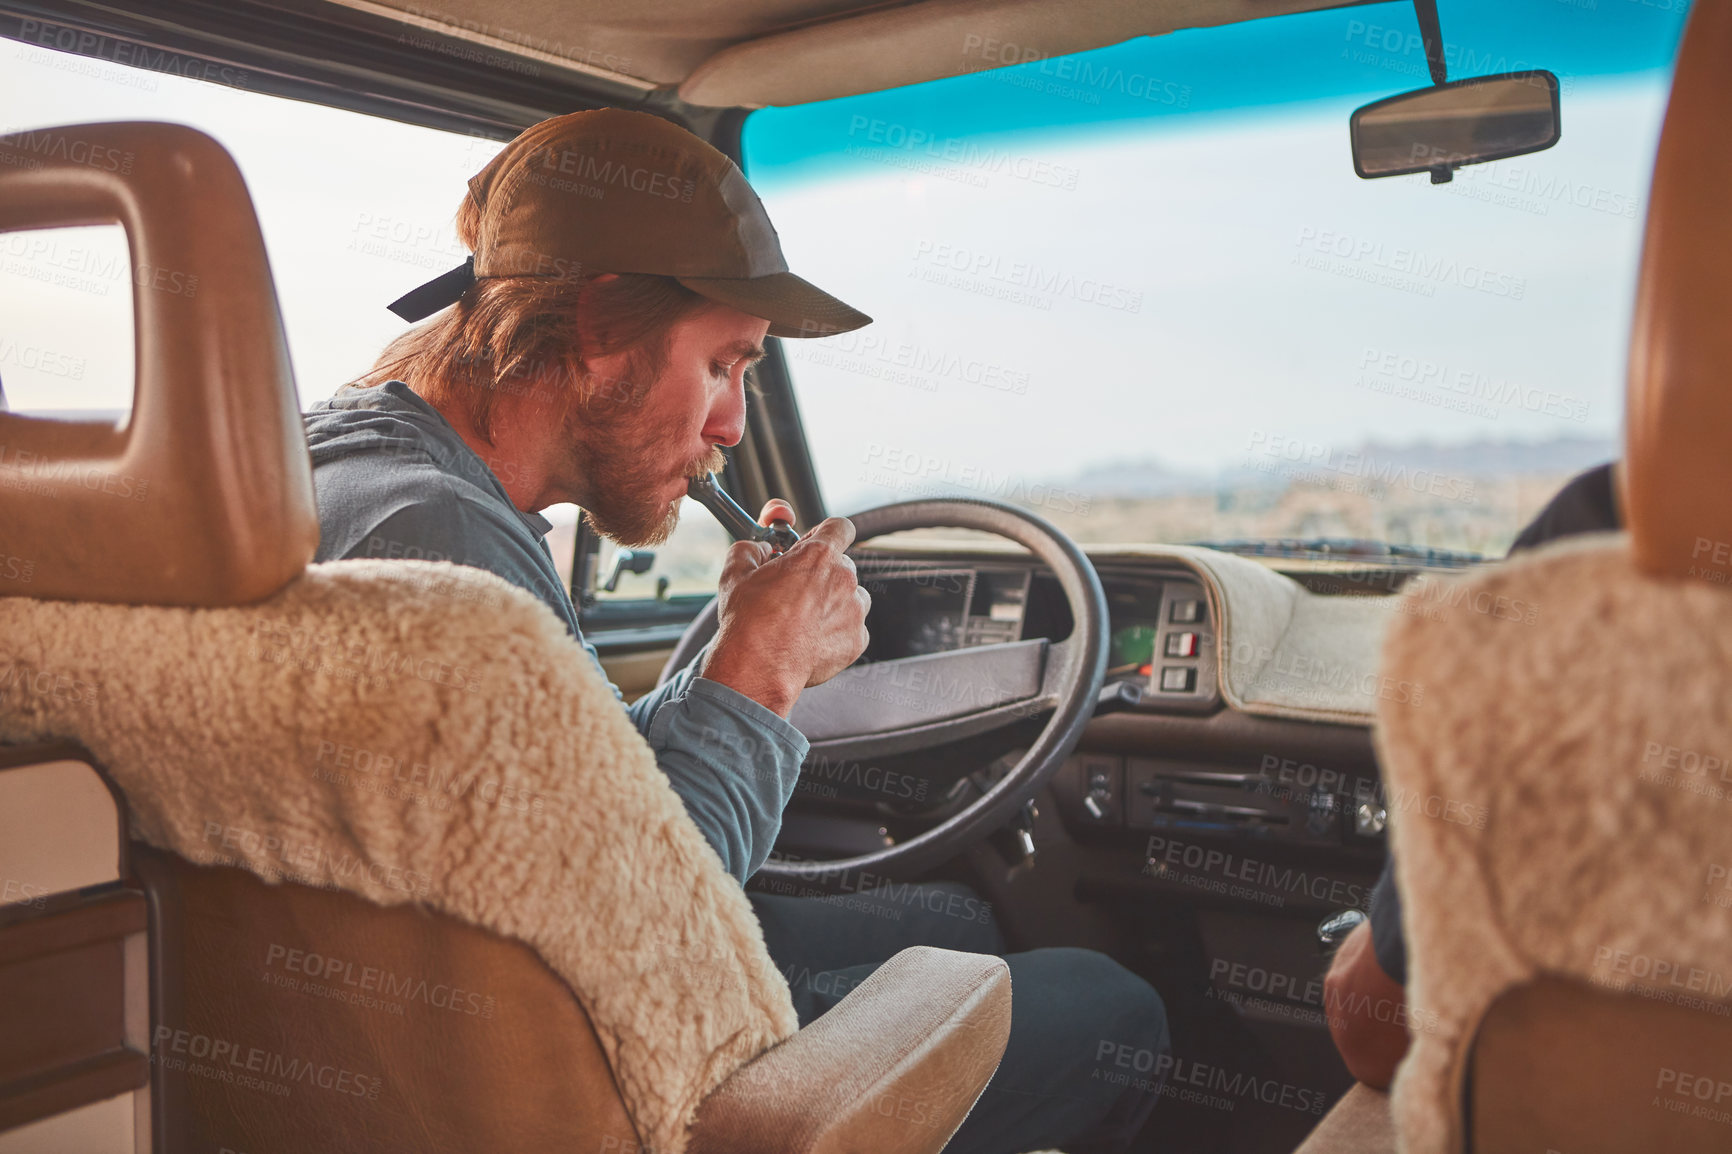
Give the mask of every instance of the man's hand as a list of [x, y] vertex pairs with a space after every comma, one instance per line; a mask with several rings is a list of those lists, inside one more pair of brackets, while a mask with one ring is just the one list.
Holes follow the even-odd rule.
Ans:
[[1354, 928], [1342, 943], [1327, 974], [1324, 987], [1326, 1016], [1333, 1039], [1348, 1069], [1358, 1081], [1378, 1090], [1386, 1090], [1409, 1046], [1405, 990], [1384, 973], [1374, 954], [1369, 921]]
[[[853, 561], [844, 554], [856, 535], [851, 521], [830, 517], [778, 558], [764, 542], [736, 542], [729, 550], [718, 589], [718, 630], [701, 675], [732, 688], [786, 718], [803, 688], [823, 683], [848, 666], [864, 651], [869, 637], [864, 623], [871, 597], [858, 583]], [[759, 523], [793, 519], [792, 511], [784, 502], [772, 501], [765, 507]]]

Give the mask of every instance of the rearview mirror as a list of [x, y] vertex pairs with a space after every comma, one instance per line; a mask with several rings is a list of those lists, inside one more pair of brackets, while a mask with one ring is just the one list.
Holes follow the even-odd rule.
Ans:
[[1561, 139], [1558, 78], [1549, 71], [1535, 70], [1462, 80], [1402, 94], [1363, 106], [1353, 113], [1350, 124], [1355, 172], [1366, 179], [1430, 171], [1434, 183], [1447, 182], [1456, 167], [1545, 150]]

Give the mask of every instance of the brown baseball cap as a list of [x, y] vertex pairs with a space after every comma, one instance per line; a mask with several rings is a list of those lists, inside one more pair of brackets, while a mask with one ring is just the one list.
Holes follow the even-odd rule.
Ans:
[[477, 278], [523, 276], [571, 277], [583, 272], [641, 273], [668, 276], [700, 295], [770, 322], [769, 334], [781, 337], [814, 337], [855, 330], [872, 319], [790, 272], [767, 214], [739, 168], [726, 155], [689, 132], [655, 115], [612, 108], [572, 113], [543, 121], [523, 131], [468, 183], [469, 195], [482, 212], [475, 252], [465, 264], [417, 288], [388, 307], [406, 320], [419, 320], [457, 301]]

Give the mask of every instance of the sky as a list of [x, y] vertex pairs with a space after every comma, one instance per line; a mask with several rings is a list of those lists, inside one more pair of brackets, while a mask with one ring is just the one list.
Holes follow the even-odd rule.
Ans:
[[[1186, 32], [880, 94], [754, 114], [746, 123], [746, 166], [780, 232], [792, 269], [878, 318], [863, 332], [788, 348], [801, 406], [830, 504], [843, 508], [884, 499], [884, 472], [951, 475], [992, 469], [1055, 479], [1107, 461], [1153, 461], [1176, 471], [1218, 475], [1277, 445], [1331, 452], [1362, 444], [1616, 436], [1645, 193], [1681, 18], [1660, 0], [1444, 0], [1440, 7], [1455, 76], [1545, 66], [1562, 79], [1563, 140], [1550, 152], [1460, 171], [1452, 185], [1431, 186], [1424, 176], [1361, 182], [1351, 171], [1346, 118], [1357, 105], [1427, 83], [1411, 8], [1393, 3]], [[450, 225], [465, 179], [492, 156], [498, 144], [0, 41], [0, 129], [145, 117], [194, 123], [234, 153], [255, 201], [275, 276], [301, 400], [310, 404], [365, 369], [403, 325], [384, 305], [464, 258]], [[130, 299], [118, 227], [0, 235], [0, 374], [14, 409], [123, 408], [131, 389]], [[985, 67], [991, 44], [960, 42], [958, 70]]]

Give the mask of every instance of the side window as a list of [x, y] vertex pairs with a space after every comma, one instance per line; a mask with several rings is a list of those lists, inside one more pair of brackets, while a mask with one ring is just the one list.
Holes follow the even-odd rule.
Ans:
[[625, 549], [610, 541], [601, 541], [596, 568], [595, 600], [611, 602], [715, 595], [726, 551], [732, 539], [707, 511], [689, 499], [682, 503], [680, 522], [668, 540], [650, 549]]
[[[586, 532], [579, 546], [575, 515], [569, 529], [556, 522], [555, 533], [563, 531], [577, 548], [567, 550], [559, 563], [569, 569], [575, 551], [581, 554], [584, 567], [577, 587], [580, 617], [587, 638], [605, 648], [610, 640], [647, 643], [671, 641], [716, 592], [730, 536], [704, 508], [686, 499], [677, 527], [667, 540], [655, 546], [630, 550]], [[550, 546], [559, 550], [550, 533]]]
[[[370, 368], [384, 346], [406, 328], [385, 306], [402, 293], [461, 262], [466, 254], [455, 233], [454, 214], [466, 181], [504, 146], [494, 139], [425, 128], [253, 91], [247, 73], [227, 68], [222, 85], [190, 78], [213, 73], [189, 58], [165, 56], [161, 70], [92, 61], [38, 44], [0, 40], [0, 135], [21, 148], [53, 126], [119, 120], [165, 120], [193, 125], [222, 142], [242, 169], [267, 246], [302, 408], [324, 399]], [[132, 278], [124, 232], [118, 224], [0, 234], [0, 406], [42, 415], [128, 414], [133, 384], [132, 294], [158, 287]], [[676, 632], [714, 595], [729, 537], [704, 509], [688, 501], [669, 541], [628, 555], [592, 536], [585, 571], [571, 581], [581, 521], [575, 505], [549, 508], [549, 548], [590, 632], [634, 644]], [[0, 484], [11, 479], [0, 446]], [[342, 179], [331, 179], [332, 163], [340, 164]], [[657, 636], [629, 633], [648, 625]]]
[[[270, 258], [301, 405], [312, 405], [370, 368], [382, 347], [406, 328], [385, 306], [405, 291], [464, 260], [452, 221], [466, 181], [503, 146], [495, 140], [426, 128], [253, 91], [248, 72], [173, 53], [126, 53], [124, 58], [155, 61], [156, 68], [94, 60], [50, 49], [52, 24], [42, 23], [42, 44], [0, 40], [0, 132], [20, 160], [54, 140], [43, 128], [92, 122], [154, 120], [185, 123], [210, 134], [232, 153], [246, 180]], [[130, 269], [123, 232], [115, 226], [0, 234], [0, 374], [10, 407], [33, 412], [130, 409], [132, 369], [131, 293], [199, 289]], [[191, 78], [221, 75], [224, 85]]]

